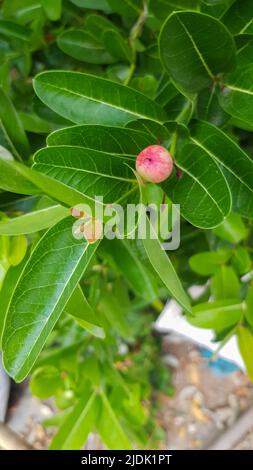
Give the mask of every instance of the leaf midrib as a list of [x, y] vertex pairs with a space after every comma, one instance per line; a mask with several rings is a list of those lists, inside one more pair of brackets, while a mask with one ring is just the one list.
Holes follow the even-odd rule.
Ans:
[[193, 37], [185, 25], [181, 20], [178, 14], [177, 17], [177, 18], [179, 22], [184, 29], [190, 40], [201, 62], [207, 73], [210, 77], [212, 80], [214, 77], [214, 76], [204, 58], [195, 41]]
[[[159, 120], [156, 116], [156, 118], [149, 116], [143, 115], [136, 111], [128, 110], [125, 109], [120, 106], [111, 103], [96, 99], [93, 97], [78, 93], [78, 92], [67, 89], [67, 88], [54, 85], [51, 83], [40, 81], [39, 83], [50, 88], [50, 87], [57, 90], [61, 90], [65, 92], [70, 95], [77, 96], [86, 100], [107, 106], [113, 109], [116, 109], [129, 115], [136, 116], [141, 119], [150, 119], [157, 123], [162, 124], [164, 121]], [[146, 97], [140, 93], [136, 92], [139, 95], [147, 99], [147, 97]], [[154, 105], [154, 104], [150, 99], [150, 105]], [[36, 82], [35, 84], [35, 90], [36, 88]], [[81, 72], [80, 75], [82, 75]]]
[[74, 167], [68, 166], [56, 165], [45, 163], [43, 162], [44, 163], [39, 162], [41, 163], [38, 163], [34, 166], [38, 165], [47, 166], [50, 168], [52, 168], [72, 170], [76, 172], [86, 173], [98, 176], [105, 178], [113, 179], [126, 182], [132, 183], [136, 183], [138, 182], [134, 179], [126, 178], [110, 175], [105, 174], [94, 171], [86, 170]]
[[[37, 322], [43, 324], [43, 331], [48, 324], [52, 316], [56, 310], [60, 302], [65, 291], [64, 288], [62, 292], [56, 302], [52, 311], [51, 315], [47, 317], [45, 322], [37, 320]], [[86, 243], [86, 245], [82, 255], [72, 271], [71, 272], [66, 282], [65, 281], [65, 286], [68, 285], [73, 276], [75, 272], [78, 268], [89, 246], [89, 243]], [[21, 367], [18, 371], [20, 375], [20, 373], [26, 365], [28, 361], [40, 339], [40, 335], [34, 342], [31, 350], [26, 356], [26, 358]], [[3, 347], [3, 353], [8, 345], [11, 339], [16, 333], [17, 330], [14, 330], [12, 334], [8, 338]], [[17, 282], [17, 286], [26, 270], [26, 264]], [[41, 239], [38, 245], [41, 245], [42, 242], [47, 235], [47, 231]], [[36, 360], [36, 356], [34, 360], [28, 369], [30, 370]], [[15, 291], [13, 291], [13, 295], [10, 301], [8, 309], [10, 307]], [[24, 325], [18, 329], [21, 330], [27, 327], [27, 325]], [[40, 349], [42, 349], [46, 341], [46, 338]], [[71, 295], [71, 292], [65, 304], [66, 305]], [[14, 372], [16, 378], [21, 377], [15, 373]], [[21, 380], [23, 379], [24, 375], [22, 375]], [[15, 309], [14, 307], [14, 311], [16, 311]]]
[[[210, 198], [214, 204], [217, 208], [220, 213], [223, 217], [224, 218], [226, 217], [227, 213], [224, 213], [219, 206], [217, 202], [207, 189], [201, 182], [198, 178], [196, 178], [193, 174], [177, 161], [177, 166], [181, 169], [197, 183], [204, 191]], [[224, 181], [226, 184], [226, 181], [224, 177]], [[217, 165], [218, 171], [219, 169]], [[223, 177], [222, 173], [221, 174]], [[228, 185], [227, 186], [228, 188]]]
[[191, 137], [191, 140], [203, 150], [207, 152], [205, 153], [208, 153], [210, 157], [216, 161], [217, 161], [229, 172], [238, 180], [239, 180], [241, 184], [245, 186], [249, 191], [253, 193], [253, 189], [249, 187], [247, 183], [240, 178], [238, 174], [237, 174], [229, 167], [215, 155], [208, 149], [197, 140], [195, 138]]

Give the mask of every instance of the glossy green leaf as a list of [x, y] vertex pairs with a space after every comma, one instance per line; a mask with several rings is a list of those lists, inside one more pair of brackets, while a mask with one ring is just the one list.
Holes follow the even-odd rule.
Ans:
[[72, 233], [73, 218], [67, 218], [60, 222], [45, 234], [35, 248], [20, 277], [12, 296], [8, 311], [2, 340], [4, 365], [9, 374], [17, 381], [23, 380], [31, 369], [60, 315], [96, 250], [98, 242], [91, 245], [74, 239]]
[[70, 0], [71, 2], [79, 7], [88, 8], [98, 10], [102, 10], [106, 11], [109, 10], [109, 6], [107, 0]]
[[30, 152], [29, 148], [29, 144], [21, 122], [15, 109], [10, 99], [6, 93], [0, 87], [0, 118], [8, 136], [11, 141], [18, 151], [22, 157], [28, 157]]
[[247, 373], [252, 381], [253, 381], [253, 363], [252, 359], [253, 353], [253, 335], [251, 331], [247, 328], [240, 326], [238, 329], [237, 334], [238, 346], [246, 366]]
[[223, 22], [229, 29], [233, 34], [253, 33], [253, 17], [252, 4], [251, 0], [236, 0], [223, 16], [222, 19]]
[[216, 301], [217, 300], [236, 298], [240, 298], [241, 286], [237, 275], [234, 270], [231, 266], [222, 266], [217, 269], [214, 275], [211, 282], [211, 291]]
[[53, 395], [62, 387], [63, 383], [60, 372], [57, 368], [51, 365], [46, 365], [48, 366], [39, 367], [34, 373], [30, 382], [30, 389], [33, 395], [34, 395], [41, 399], [46, 399]]
[[67, 54], [76, 59], [80, 61], [89, 63], [94, 64], [109, 64], [115, 61], [114, 60], [113, 56], [105, 49], [104, 45], [91, 36], [88, 32], [80, 29], [72, 29], [63, 32], [57, 39], [57, 43], [60, 49]]
[[252, 267], [252, 263], [249, 252], [248, 252], [247, 248], [245, 248], [241, 246], [238, 246], [234, 251], [232, 260], [232, 264], [234, 268], [239, 275], [242, 275], [247, 273], [251, 271]]
[[62, 0], [40, 0], [40, 1], [45, 12], [48, 18], [52, 21], [56, 21], [60, 19], [62, 11]]
[[[119, 421], [117, 414], [113, 409], [106, 395], [102, 392], [101, 396], [102, 404], [102, 408], [99, 420], [97, 424], [97, 430], [102, 440], [107, 446], [110, 449], [117, 449], [128, 450], [132, 448], [131, 443], [129, 439], [125, 433], [124, 428]], [[107, 430], [110, 429], [110, 432]]]
[[187, 318], [188, 322], [194, 326], [201, 328], [223, 330], [230, 327], [238, 322], [242, 316], [243, 312], [243, 304], [237, 300], [232, 299], [230, 300], [225, 300], [208, 303], [199, 304], [192, 309], [193, 316], [188, 315]]
[[159, 122], [163, 122], [167, 119], [164, 111], [156, 103], [134, 90], [108, 80], [90, 75], [74, 72], [51, 71], [42, 73], [37, 76], [34, 81], [35, 92], [42, 101], [53, 110], [62, 116], [78, 124], [99, 124], [121, 126], [132, 120], [140, 118], [149, 119]]
[[247, 238], [248, 234], [248, 231], [241, 217], [237, 214], [231, 213], [223, 223], [218, 227], [214, 229], [214, 234], [223, 240], [227, 240], [231, 243], [238, 243]]
[[26, 131], [34, 133], [43, 134], [47, 134], [53, 131], [56, 128], [49, 122], [39, 117], [39, 116], [34, 113], [29, 113], [19, 112], [18, 114], [23, 126], [25, 130]]
[[10, 240], [9, 252], [8, 257], [8, 262], [9, 262], [11, 266], [16, 266], [20, 264], [24, 258], [26, 254], [28, 247], [28, 243], [27, 239], [23, 234], [12, 237]]
[[197, 107], [197, 113], [198, 119], [208, 121], [214, 125], [218, 127], [222, 127], [228, 120], [229, 116], [223, 109], [220, 104], [219, 99], [219, 88], [214, 86], [211, 89], [207, 88], [201, 91], [198, 96]]
[[123, 339], [129, 340], [131, 335], [131, 331], [128, 323], [126, 317], [127, 313], [127, 307], [128, 307], [125, 303], [123, 298], [119, 298], [120, 287], [117, 282], [114, 287], [115, 291], [110, 290], [104, 286], [101, 292], [101, 296], [98, 308], [100, 313], [104, 316], [109, 324], [109, 328], [110, 332], [115, 330]]
[[1, 342], [2, 344], [2, 335], [4, 330], [4, 326], [10, 300], [11, 297], [16, 285], [17, 281], [24, 266], [25, 260], [17, 266], [11, 266], [8, 270], [4, 278], [0, 291], [0, 349], [2, 349]]
[[119, 155], [130, 156], [136, 157], [145, 147], [156, 143], [156, 137], [142, 131], [135, 130], [116, 127], [109, 127], [97, 125], [82, 125], [80, 126], [75, 126], [59, 130], [54, 132], [47, 137], [47, 144], [50, 146], [81, 146], [87, 149], [93, 149], [98, 151], [111, 153]]
[[[70, 207], [78, 204], [87, 202], [87, 200], [83, 194], [58, 181], [31, 169], [20, 163], [6, 160], [0, 159], [0, 168], [4, 170], [4, 174], [0, 173], [0, 187], [8, 191], [23, 194], [37, 194], [42, 192]], [[7, 175], [10, 177], [7, 179]]]
[[235, 118], [242, 121], [242, 122], [251, 126], [253, 118], [253, 87], [252, 83], [253, 77], [253, 65], [246, 67], [239, 67], [233, 72], [225, 77], [224, 84], [220, 97], [220, 101], [221, 105], [226, 112]]
[[106, 30], [103, 37], [104, 44], [110, 55], [116, 58], [116, 59], [129, 61], [131, 63], [133, 60], [133, 53], [127, 41], [122, 36], [118, 31], [114, 30]]
[[178, 95], [178, 91], [174, 85], [173, 84], [168, 74], [164, 73], [159, 83], [156, 95], [156, 100], [161, 106], [165, 106], [166, 105], [177, 95]]
[[222, 165], [225, 176], [228, 181], [230, 190], [232, 194], [233, 210], [246, 217], [253, 217], [253, 161], [228, 135], [216, 127], [208, 123], [202, 122], [198, 122], [192, 126], [192, 135], [193, 141], [198, 145], [200, 149], [204, 151], [212, 158]]
[[211, 15], [218, 18], [222, 18], [222, 17], [227, 11], [230, 7], [235, 1], [236, 0], [201, 0], [201, 9], [202, 11]]
[[98, 40], [98, 41], [103, 42], [104, 34], [107, 30], [112, 30], [119, 31], [118, 27], [111, 21], [106, 17], [99, 15], [94, 14], [90, 14], [85, 20], [85, 28], [92, 36]]
[[14, 38], [23, 41], [29, 41], [31, 34], [31, 30], [24, 26], [14, 22], [5, 20], [0, 20], [0, 33], [8, 38]]
[[176, 10], [186, 9], [188, 10], [189, 9], [194, 10], [198, 5], [198, 0], [150, 0], [150, 8], [157, 18], [161, 19], [165, 19], [170, 13]]
[[87, 198], [87, 202], [93, 203], [96, 196], [103, 196], [105, 203], [114, 203], [120, 200], [126, 194], [133, 191], [138, 191], [138, 186], [130, 165], [132, 166], [132, 159], [130, 158], [119, 156], [81, 147], [74, 147], [60, 146], [58, 147], [50, 147], [41, 150], [36, 154], [34, 168], [38, 171], [44, 173], [51, 178], [61, 182], [67, 186], [74, 189], [82, 194]]
[[168, 255], [164, 250], [157, 236], [153, 227], [149, 223], [150, 232], [144, 240], [143, 238], [143, 245], [145, 249], [147, 255], [151, 264], [163, 283], [166, 287], [171, 295], [187, 312], [191, 312], [191, 307], [189, 299], [184, 289], [172, 263]]
[[183, 12], [173, 12], [166, 21], [161, 31], [160, 38], [160, 54], [162, 63], [165, 69], [177, 85], [183, 90], [188, 93], [195, 93], [208, 86], [212, 81], [216, 75], [232, 70], [235, 65], [235, 55], [236, 51], [234, 41], [231, 35], [221, 22], [211, 16], [197, 12], [181, 11]]
[[96, 318], [96, 314], [91, 306], [88, 302], [79, 284], [71, 296], [67, 304], [64, 309], [66, 313], [72, 316], [76, 320], [79, 325], [93, 335], [101, 338], [105, 338], [105, 334], [99, 322]]
[[153, 75], [144, 75], [146, 76], [137, 77], [133, 78], [130, 83], [131, 87], [151, 98], [154, 99], [156, 94], [157, 85], [157, 81]]
[[[14, 145], [10, 139], [9, 135], [8, 135], [5, 127], [4, 124], [0, 118], [0, 143], [1, 147], [2, 147], [9, 151], [11, 155], [17, 159], [20, 159], [20, 156]], [[4, 156], [1, 148], [1, 156], [5, 157]]]
[[113, 12], [115, 12], [123, 16], [124, 17], [129, 17], [131, 18], [139, 15], [143, 6], [142, 1], [143, 0], [121, 0], [120, 2], [117, 0], [107, 0], [108, 3]]
[[195, 272], [200, 275], [209, 276], [215, 273], [219, 267], [227, 262], [232, 255], [232, 252], [229, 250], [221, 250], [216, 252], [209, 251], [211, 252], [204, 252], [193, 255], [189, 260], [190, 268]]
[[8, 220], [0, 221], [0, 234], [5, 235], [12, 235], [26, 234], [33, 233], [38, 231], [43, 230], [57, 223], [65, 217], [69, 216], [69, 210], [59, 205], [56, 205], [22, 215]]
[[72, 410], [67, 416], [52, 440], [50, 447], [51, 450], [78, 450], [82, 448], [90, 432], [94, 429], [99, 408], [99, 404], [97, 395], [95, 391], [93, 392], [87, 389], [79, 399], [77, 403]]
[[181, 215], [193, 225], [202, 228], [212, 228], [222, 223], [229, 213], [231, 209], [231, 194], [227, 182], [218, 165], [205, 149], [198, 146], [193, 142], [185, 140], [184, 144], [179, 146], [176, 155], [176, 165], [182, 171], [182, 175], [178, 180], [171, 195], [171, 190], [169, 186], [170, 180], [165, 181], [162, 186], [167, 195], [172, 199], [174, 203], [180, 204]]
[[20, 172], [18, 171], [19, 167], [14, 162], [5, 159], [0, 156], [0, 188], [10, 192], [29, 195], [38, 193], [37, 187], [30, 181]]
[[117, 239], [113, 240], [103, 240], [102, 247], [106, 251], [107, 255], [110, 254], [116, 264], [117, 268], [122, 274], [126, 280], [130, 288], [138, 295], [150, 302], [154, 301], [158, 295], [158, 291], [156, 283], [150, 271], [146, 267], [142, 261], [138, 252], [133, 244], [130, 240], [122, 240]]
[[250, 326], [252, 326], [253, 328], [253, 286], [251, 285], [250, 285], [247, 292], [246, 301], [245, 317]]

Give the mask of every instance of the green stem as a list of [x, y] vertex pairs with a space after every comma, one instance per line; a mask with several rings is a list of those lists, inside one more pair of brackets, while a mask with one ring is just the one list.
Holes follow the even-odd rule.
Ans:
[[148, 14], [148, 0], [143, 0], [143, 8], [137, 20], [137, 21], [132, 28], [130, 32], [129, 39], [129, 44], [133, 52], [133, 55], [134, 59], [130, 66], [128, 75], [127, 76], [123, 84], [127, 86], [130, 82], [132, 78], [136, 68], [136, 56], [135, 43], [136, 39], [140, 36], [141, 33], [146, 19]]
[[177, 131], [175, 131], [172, 136], [172, 139], [170, 148], [170, 152], [173, 157], [175, 156], [176, 150], [177, 140], [178, 134], [177, 136]]
[[124, 86], [125, 85], [127, 86], [130, 82], [132, 78], [135, 71], [136, 65], [136, 64], [137, 63], [133, 62], [130, 67], [129, 70], [128, 74], [124, 82]]

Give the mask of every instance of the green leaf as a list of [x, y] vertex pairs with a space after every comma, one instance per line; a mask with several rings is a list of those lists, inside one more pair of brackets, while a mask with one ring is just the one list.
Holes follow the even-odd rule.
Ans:
[[85, 443], [88, 436], [95, 426], [99, 409], [99, 404], [98, 397], [95, 391], [86, 390], [80, 398], [72, 410], [67, 416], [52, 440], [50, 447], [51, 450], [78, 450], [82, 448]]
[[225, 77], [222, 92], [220, 95], [220, 103], [224, 110], [230, 115], [248, 125], [252, 126], [253, 114], [253, 66], [248, 66], [238, 67], [235, 71]]
[[[105, 394], [101, 391], [102, 408], [99, 420], [96, 426], [98, 432], [102, 440], [108, 448], [112, 450], [117, 449], [128, 450], [132, 448], [130, 441], [125, 433], [123, 428], [117, 416], [117, 410], [115, 411], [112, 407], [108, 399]], [[110, 432], [107, 430], [110, 429]]]
[[222, 165], [225, 176], [228, 181], [230, 190], [232, 194], [233, 208], [234, 211], [246, 217], [253, 217], [253, 161], [229, 136], [219, 129], [211, 124], [204, 122], [198, 122], [192, 125], [192, 139], [199, 148], [205, 152], [218, 163]]
[[130, 83], [131, 87], [137, 90], [153, 99], [155, 98], [157, 86], [157, 81], [154, 77], [153, 75], [144, 75], [146, 76], [135, 77], [132, 79]]
[[246, 248], [240, 246], [235, 249], [235, 250], [233, 254], [232, 263], [233, 266], [236, 271], [239, 275], [242, 275], [248, 273], [252, 268], [252, 262], [249, 254]]
[[45, 12], [48, 18], [52, 21], [56, 21], [60, 19], [61, 18], [62, 6], [62, 0], [40, 0], [40, 1]]
[[218, 127], [222, 127], [226, 123], [230, 117], [223, 109], [220, 104], [219, 99], [219, 89], [216, 85], [211, 88], [207, 88], [201, 91], [198, 96], [197, 107], [197, 115], [198, 119], [208, 121], [214, 125]]
[[28, 157], [30, 153], [29, 144], [21, 122], [15, 109], [10, 99], [1, 87], [0, 89], [0, 118], [8, 136], [10, 140], [16, 148], [22, 157]]
[[218, 300], [236, 298], [240, 298], [241, 286], [237, 275], [234, 270], [231, 266], [222, 266], [217, 269], [214, 275], [211, 282], [211, 291], [215, 299]]
[[238, 329], [237, 334], [238, 346], [241, 354], [246, 366], [247, 374], [248, 374], [250, 379], [253, 381], [253, 363], [252, 359], [253, 353], [253, 336], [252, 332], [248, 329], [244, 327], [240, 326]]
[[31, 34], [31, 30], [28, 28], [24, 26], [14, 22], [5, 20], [0, 20], [0, 33], [8, 38], [14, 38], [23, 41], [29, 41]]
[[67, 304], [64, 309], [66, 313], [72, 316], [76, 320], [79, 325], [93, 335], [102, 338], [106, 337], [104, 331], [99, 322], [96, 318], [96, 314], [91, 306], [88, 302], [79, 284], [71, 296]]
[[181, 282], [169, 257], [163, 248], [157, 236], [153, 227], [149, 223], [150, 232], [145, 239], [142, 240], [146, 252], [150, 262], [163, 283], [166, 287], [171, 295], [187, 312], [191, 312], [191, 307], [189, 299], [183, 288]]
[[3, 348], [3, 359], [5, 367], [11, 377], [18, 381], [22, 381], [30, 371], [67, 302], [84, 272], [97, 248], [98, 242], [91, 245], [74, 239], [72, 233], [73, 218], [67, 218], [60, 222], [45, 234], [35, 248], [18, 281], [9, 305], [2, 342]]
[[107, 255], [110, 254], [114, 261], [116, 267], [122, 274], [126, 280], [130, 288], [138, 295], [150, 302], [154, 301], [158, 296], [158, 289], [150, 271], [149, 271], [140, 257], [140, 255], [130, 240], [121, 240], [117, 239], [113, 240], [108, 240], [104, 239], [101, 246]]
[[224, 15], [231, 5], [232, 4], [233, 4], [235, 0], [201, 0], [201, 10], [215, 17], [220, 18]]
[[[64, 203], [65, 204], [70, 207], [78, 204], [87, 202], [87, 200], [83, 194], [58, 181], [31, 169], [20, 163], [6, 160], [0, 159], [0, 169], [4, 168], [5, 173], [3, 176], [0, 171], [0, 187], [8, 191], [23, 194], [36, 194], [43, 192], [52, 198]], [[10, 175], [10, 179], [7, 180], [6, 175]]]
[[32, 393], [34, 395], [41, 399], [46, 399], [55, 394], [63, 385], [63, 381], [61, 377], [60, 371], [55, 367], [51, 365], [47, 365], [36, 369], [32, 376], [29, 386]]
[[136, 157], [145, 147], [156, 143], [156, 137], [142, 131], [135, 130], [116, 127], [109, 127], [97, 125], [83, 125], [66, 128], [56, 131], [49, 135], [47, 139], [47, 144], [50, 146], [72, 146], [83, 147], [113, 154]]
[[116, 58], [116, 59], [129, 61], [131, 63], [133, 60], [133, 53], [127, 42], [118, 31], [114, 30], [106, 30], [103, 37], [104, 44], [106, 48], [111, 55], [112, 56]]
[[37, 187], [19, 171], [20, 167], [16, 165], [16, 162], [11, 161], [4, 159], [0, 154], [0, 188], [6, 191], [22, 194], [29, 195], [36, 194], [38, 191]]
[[105, 49], [104, 45], [91, 36], [88, 32], [80, 29], [72, 29], [64, 32], [57, 38], [57, 43], [60, 49], [67, 54], [76, 59], [80, 61], [89, 63], [94, 64], [109, 64], [115, 61], [111, 54]]
[[108, 80], [90, 75], [74, 72], [50, 71], [52, 72], [44, 72], [35, 77], [34, 82], [35, 92], [42, 101], [54, 111], [64, 117], [78, 124], [99, 124], [121, 126], [132, 120], [141, 118], [153, 120], [157, 122], [162, 122], [166, 121], [166, 115], [160, 106], [145, 96], [132, 89]]
[[18, 114], [23, 126], [26, 131], [34, 133], [43, 134], [47, 134], [51, 132], [56, 128], [47, 121], [43, 119], [42, 119], [34, 113], [30, 114], [29, 113], [19, 112]]
[[247, 238], [248, 234], [248, 230], [245, 225], [241, 217], [237, 214], [231, 213], [223, 223], [218, 227], [214, 229], [214, 234], [223, 240], [226, 240], [231, 243], [238, 243]]
[[183, 12], [173, 12], [166, 21], [161, 31], [159, 40], [161, 61], [165, 69], [174, 81], [183, 91], [193, 94], [210, 85], [215, 76], [221, 73], [227, 72], [233, 69], [235, 65], [235, 58], [236, 50], [234, 41], [231, 35], [222, 23], [216, 19], [208, 15], [197, 12], [181, 11]]
[[252, 326], [253, 328], [253, 287], [251, 284], [248, 289], [247, 295], [246, 298], [246, 302], [245, 317], [250, 326]]
[[156, 101], [162, 106], [166, 106], [174, 97], [178, 95], [178, 91], [171, 81], [169, 76], [165, 73], [164, 73], [162, 77], [158, 86], [156, 97]]
[[24, 234], [28, 234], [43, 230], [57, 223], [65, 217], [69, 216], [69, 210], [59, 205], [55, 205], [49, 207], [22, 215], [8, 220], [0, 221], [0, 234], [3, 235], [11, 235], [9, 236]]
[[210, 303], [204, 303], [193, 307], [192, 311], [193, 315], [188, 315], [187, 318], [188, 322], [194, 326], [201, 328], [223, 330], [230, 327], [238, 322], [242, 316], [243, 312], [243, 304], [237, 300], [232, 299], [230, 300], [226, 300], [218, 301]]
[[95, 38], [97, 38], [98, 41], [103, 42], [103, 40], [104, 34], [107, 29], [112, 30], [119, 31], [117, 26], [107, 18], [103, 16], [94, 14], [90, 14], [86, 19], [85, 22], [85, 26], [87, 31]]
[[233, 4], [228, 10], [222, 18], [223, 22], [233, 34], [253, 33], [253, 17], [252, 4], [251, 0], [236, 0]]
[[11, 266], [16, 266], [20, 264], [25, 256], [27, 251], [28, 246], [28, 242], [26, 237], [25, 236], [21, 234], [11, 238], [10, 241], [9, 251], [8, 258], [8, 262], [9, 262]]
[[142, 4], [142, 0], [121, 0], [120, 2], [117, 0], [107, 0], [107, 2], [112, 10], [112, 11], [117, 13], [123, 16], [124, 17], [131, 18], [140, 14], [143, 5]]
[[3, 12], [5, 17], [13, 17], [23, 24], [26, 24], [38, 18], [41, 14], [42, 8], [40, 0], [5, 0], [3, 7]]
[[36, 154], [34, 159], [35, 163], [33, 168], [38, 171], [45, 174], [51, 178], [61, 182], [67, 186], [74, 189], [85, 196], [88, 202], [93, 204], [96, 196], [103, 196], [104, 200], [104, 204], [112, 204], [122, 199], [125, 195], [139, 189], [133, 173], [129, 165], [133, 166], [133, 159], [97, 151], [80, 147], [74, 147], [60, 146], [58, 147], [49, 147], [41, 150]]
[[81, 7], [89, 9], [102, 10], [106, 11], [110, 9], [108, 4], [107, 0], [70, 0], [71, 2], [79, 7]]
[[209, 251], [211, 252], [204, 252], [193, 255], [189, 260], [190, 268], [195, 272], [200, 275], [209, 276], [215, 273], [220, 266], [227, 262], [232, 255], [232, 252], [229, 250], [221, 250], [216, 252]]
[[11, 266], [8, 270], [4, 278], [4, 280], [1, 286], [0, 293], [0, 350], [2, 347], [2, 334], [3, 334], [6, 315], [11, 297], [16, 285], [17, 281], [24, 266], [25, 260], [22, 263], [16, 266]]
[[113, 330], [119, 333], [120, 336], [128, 341], [130, 338], [131, 332], [128, 324], [126, 320], [127, 311], [127, 307], [124, 303], [122, 298], [117, 295], [120, 290], [120, 285], [116, 284], [114, 287], [115, 291], [109, 290], [105, 285], [101, 292], [101, 297], [98, 308], [100, 313], [105, 316], [109, 324], [109, 329], [110, 333]]
[[218, 165], [205, 149], [186, 139], [178, 148], [176, 154], [176, 166], [182, 171], [182, 175], [177, 182], [171, 196], [170, 180], [168, 179], [162, 186], [167, 195], [171, 198], [173, 202], [180, 205], [181, 215], [193, 225], [200, 228], [212, 228], [222, 223], [229, 213], [231, 209], [231, 194], [227, 182]]

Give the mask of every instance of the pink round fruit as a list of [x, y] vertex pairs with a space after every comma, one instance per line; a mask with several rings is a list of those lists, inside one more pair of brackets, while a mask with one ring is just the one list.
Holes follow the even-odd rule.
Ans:
[[172, 157], [168, 151], [163, 147], [159, 145], [151, 145], [146, 148], [137, 156], [136, 163], [136, 169], [138, 173], [141, 177], [143, 181], [154, 183], [160, 183], [168, 178], [171, 174], [173, 170], [173, 161]]

